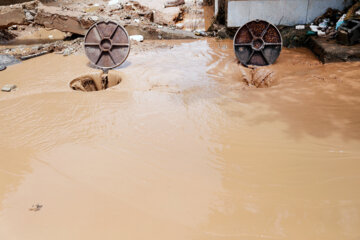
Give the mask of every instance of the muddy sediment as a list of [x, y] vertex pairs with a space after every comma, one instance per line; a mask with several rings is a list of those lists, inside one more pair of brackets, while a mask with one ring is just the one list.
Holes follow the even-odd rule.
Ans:
[[17, 90], [9, 93], [0, 92], [0, 238], [9, 240], [18, 239], [36, 240], [55, 239], [214, 239], [287, 239], [292, 240], [315, 239], [357, 239], [360, 235], [360, 178], [359, 174], [360, 114], [359, 79], [360, 63], [332, 63], [323, 65], [306, 49], [284, 49], [274, 65], [253, 69], [245, 68], [237, 63], [230, 40], [203, 39], [194, 41], [161, 41], [169, 47], [149, 48], [144, 51], [133, 51], [125, 63], [115, 70], [121, 75], [121, 82], [109, 91], [79, 94], [69, 87], [69, 82], [82, 75], [99, 74], [98, 70], [90, 68], [84, 55], [63, 56], [55, 54], [49, 54], [12, 66], [0, 73], [0, 83], [17, 85]]

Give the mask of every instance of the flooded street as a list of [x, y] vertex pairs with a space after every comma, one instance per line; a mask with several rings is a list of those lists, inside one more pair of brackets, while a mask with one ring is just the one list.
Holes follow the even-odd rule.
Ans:
[[[92, 92], [73, 91], [68, 84], [82, 74], [99, 72], [89, 67], [86, 55], [72, 55], [67, 57], [51, 54], [32, 59], [10, 67], [0, 73], [1, 84], [16, 84], [18, 88], [10, 93], [0, 93], [0, 239], [13, 240], [113, 239], [202, 240], [246, 240], [273, 239], [300, 240], [308, 239], [353, 240], [360, 239], [360, 62], [322, 64], [306, 49], [284, 49], [274, 65], [253, 70], [238, 66], [230, 40], [205, 39], [193, 41], [165, 41], [170, 47], [149, 50], [130, 54], [126, 62], [116, 70], [123, 78], [120, 84], [102, 91]], [[40, 211], [28, 211], [35, 204], [43, 205]]]

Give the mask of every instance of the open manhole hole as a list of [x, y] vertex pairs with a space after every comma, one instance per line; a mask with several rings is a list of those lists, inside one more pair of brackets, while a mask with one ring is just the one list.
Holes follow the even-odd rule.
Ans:
[[121, 81], [122, 79], [120, 74], [116, 72], [110, 71], [108, 74], [102, 73], [103, 72], [86, 74], [75, 79], [70, 82], [70, 87], [74, 90], [87, 92], [104, 90], [111, 87], [118, 85]]
[[120, 66], [127, 58], [130, 51], [130, 43], [128, 34], [124, 27], [113, 21], [101, 21], [94, 24], [88, 31], [85, 37], [85, 41], [84, 46], [86, 55], [92, 64], [98, 68], [102, 69], [102, 72], [83, 75], [75, 79], [70, 82], [70, 87], [74, 90], [89, 92], [103, 90], [115, 86], [121, 82], [121, 75], [115, 71], [109, 72], [107, 70]]

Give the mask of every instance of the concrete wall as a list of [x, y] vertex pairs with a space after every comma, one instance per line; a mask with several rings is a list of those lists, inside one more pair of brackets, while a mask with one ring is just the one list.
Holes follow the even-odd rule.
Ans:
[[[258, 19], [262, 19], [277, 25], [292, 25], [308, 23], [312, 21], [318, 16], [325, 12], [327, 8], [333, 8], [342, 9], [347, 5], [351, 4], [351, 0], [228, 0], [227, 9], [227, 27], [239, 27], [251, 20]], [[215, 0], [219, 2], [224, 0]]]

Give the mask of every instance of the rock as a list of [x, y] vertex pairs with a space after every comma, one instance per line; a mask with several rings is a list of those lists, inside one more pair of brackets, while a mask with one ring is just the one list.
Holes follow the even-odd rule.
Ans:
[[28, 11], [26, 11], [25, 16], [26, 20], [29, 21], [33, 21], [34, 20], [34, 16]]
[[0, 65], [3, 66], [8, 66], [21, 62], [13, 56], [9, 55], [0, 55]]
[[8, 85], [4, 85], [1, 90], [2, 91], [6, 92], [10, 92], [16, 88], [16, 85], [10, 84], [6, 84]]
[[2, 71], [6, 69], [8, 67], [1, 65], [0, 66], [0, 71]]
[[27, 2], [25, 3], [15, 4], [8, 6], [0, 6], [0, 29], [3, 29], [8, 27], [12, 25], [16, 25], [29, 24], [26, 18], [26, 12], [35, 10], [39, 3], [40, 2], [36, 0], [34, 1]]
[[130, 35], [130, 40], [133, 40], [139, 42], [143, 42], [144, 38], [142, 35], [132, 35], [131, 37]]
[[25, 24], [26, 23], [26, 19], [25, 14], [21, 6], [22, 5], [13, 5], [9, 6], [4, 6], [0, 7], [0, 29], [3, 29], [13, 25]]
[[81, 12], [65, 10], [57, 7], [51, 7], [42, 5], [38, 7], [38, 12], [35, 18], [35, 23], [42, 25], [46, 27], [60, 30], [66, 32], [70, 32], [82, 35], [86, 35], [87, 30], [96, 22], [91, 19], [91, 17]]

